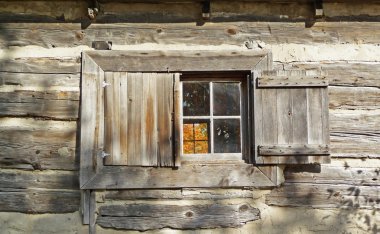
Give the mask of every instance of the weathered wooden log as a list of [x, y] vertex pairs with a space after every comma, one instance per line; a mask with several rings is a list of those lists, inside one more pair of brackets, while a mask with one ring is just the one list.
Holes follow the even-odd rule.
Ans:
[[0, 61], [0, 72], [26, 73], [54, 74], [76, 74], [80, 72], [80, 57], [79, 53], [77, 58], [58, 59], [56, 58], [32, 58], [12, 59], [8, 59]]
[[380, 100], [380, 89], [371, 87], [343, 87], [329, 86], [329, 109], [338, 109], [359, 110], [357, 109], [366, 110], [371, 110], [380, 109], [380, 102], [377, 100]]
[[77, 170], [79, 167], [79, 157], [76, 153], [76, 145], [77, 125], [75, 121], [51, 121], [17, 118], [0, 118], [0, 144], [2, 148], [0, 152], [0, 164], [2, 168], [39, 169], [50, 169]]
[[270, 194], [266, 196], [266, 201], [267, 205], [294, 207], [307, 207], [323, 209], [326, 208], [343, 208], [366, 209], [379, 209], [380, 200], [379, 199], [378, 193], [380, 186], [357, 186], [353, 185], [321, 184], [297, 183], [287, 183], [279, 188], [272, 190]]
[[197, 26], [193, 22], [189, 23], [164, 24], [154, 23], [149, 24], [143, 23], [103, 24], [93, 24], [83, 31], [80, 24], [71, 24], [11, 23], [4, 23], [0, 25], [4, 33], [0, 45], [1, 47], [14, 46], [36, 45], [48, 48], [55, 47], [70, 47], [80, 45], [84, 45], [91, 46], [92, 41], [112, 40], [113, 44], [126, 45], [149, 43], [172, 44], [191, 44], [216, 45], [226, 44], [235, 45], [243, 45], [245, 41], [250, 40], [254, 41], [259, 40], [269, 44], [286, 43], [290, 42], [299, 44], [324, 43], [356, 43], [359, 41], [364, 44], [378, 43], [379, 33], [376, 29], [380, 26], [378, 22], [350, 22], [346, 23], [338, 22], [317, 22], [310, 28], [305, 28], [305, 22], [273, 22], [269, 23], [265, 22], [229, 22], [206, 24], [202, 26]]
[[19, 73], [18, 70], [8, 72], [0, 72], [0, 90], [6, 87], [10, 89], [19, 90], [37, 90], [41, 91], [58, 90], [75, 91], [79, 91], [80, 87], [80, 73], [57, 74], [23, 73]]
[[121, 200], [156, 199], [174, 199], [207, 200], [219, 200], [235, 198], [253, 198], [254, 191], [247, 189], [190, 189], [192, 188], [187, 189], [172, 189], [166, 190], [149, 189], [141, 190], [143, 189], [132, 190], [106, 190], [103, 196], [103, 201], [112, 200]]
[[3, 212], [10, 212], [35, 213], [66, 213], [78, 211], [80, 206], [80, 190], [50, 190], [30, 189], [8, 190], [0, 189], [0, 210]]
[[3, 189], [13, 189], [11, 188], [20, 189], [38, 188], [41, 189], [69, 189], [74, 190], [79, 189], [79, 173], [71, 171], [26, 171], [16, 170], [2, 169], [0, 175], [0, 191]]
[[285, 175], [286, 183], [299, 183], [322, 184], [342, 184], [364, 186], [380, 186], [380, 172], [378, 168], [374, 168], [356, 167], [353, 165], [346, 164], [346, 167], [341, 166], [341, 167], [326, 165], [321, 165], [321, 171], [318, 173], [303, 172], [301, 166], [289, 167], [285, 170]]
[[307, 63], [303, 62], [285, 63], [281, 63], [277, 62], [274, 66], [276, 70], [287, 70], [300, 69], [308, 71], [309, 70], [314, 70], [316, 69], [327, 74], [327, 78], [329, 79], [329, 85], [332, 86], [364, 87], [380, 87], [380, 63], [376, 62], [369, 63], [361, 62], [341, 62], [332, 61], [323, 63], [315, 62], [311, 62]]
[[221, 204], [181, 206], [177, 205], [157, 205], [143, 204], [121, 205], [111, 205], [99, 207], [99, 215], [97, 219], [97, 224], [103, 227], [111, 227], [119, 229], [125, 229], [145, 231], [146, 230], [166, 228], [185, 229], [207, 228], [230, 227], [238, 227], [250, 221], [260, 219], [260, 210], [244, 203], [236, 205], [227, 205]]

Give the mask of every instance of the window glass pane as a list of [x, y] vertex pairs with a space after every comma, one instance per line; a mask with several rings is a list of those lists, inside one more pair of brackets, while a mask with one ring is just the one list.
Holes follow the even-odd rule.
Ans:
[[241, 153], [240, 134], [240, 119], [214, 119], [214, 149], [215, 153]]
[[214, 105], [213, 110], [213, 114], [219, 116], [235, 116], [240, 115], [240, 84], [236, 82], [232, 83], [213, 83], [213, 101]]
[[188, 120], [188, 122], [183, 124], [183, 153], [186, 154], [195, 154], [208, 153], [210, 152], [209, 148], [209, 123], [201, 120]]
[[210, 94], [209, 83], [203, 82], [183, 82], [183, 116], [206, 116], [210, 114]]

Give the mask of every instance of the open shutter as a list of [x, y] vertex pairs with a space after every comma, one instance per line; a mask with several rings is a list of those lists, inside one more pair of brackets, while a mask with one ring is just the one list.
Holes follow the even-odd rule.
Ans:
[[174, 166], [173, 132], [174, 96], [173, 88], [175, 74], [167, 73], [139, 73], [117, 72], [105, 72], [104, 111], [104, 125], [105, 143], [104, 150], [108, 155], [105, 160], [105, 165], [153, 166]]
[[326, 163], [330, 163], [329, 150], [329, 134], [328, 111], [328, 92], [327, 88], [328, 84], [326, 77], [320, 76], [306, 76], [303, 72], [303, 75], [288, 74], [283, 76], [273, 75], [263, 75], [255, 79], [254, 98], [254, 132], [255, 160], [257, 164], [297, 164]]

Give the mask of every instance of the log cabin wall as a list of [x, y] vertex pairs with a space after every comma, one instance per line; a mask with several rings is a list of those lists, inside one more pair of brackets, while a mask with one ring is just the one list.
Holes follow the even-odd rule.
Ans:
[[[216, 1], [211, 2], [211, 19], [205, 22], [201, 17], [201, 3], [194, 1], [139, 3], [135, 1], [99, 1], [99, 14], [91, 21], [87, 15], [88, 1], [0, 1], [0, 228], [0, 233], [88, 233], [88, 226], [83, 225], [80, 214], [79, 165], [79, 117], [81, 51], [91, 50], [92, 41], [112, 41], [113, 49], [126, 50], [147, 49], [212, 50], [245, 49], [272, 50], [275, 70], [317, 69], [328, 73], [329, 82], [332, 164], [306, 167], [286, 167], [285, 172], [285, 184], [273, 189], [205, 189], [100, 191], [96, 193], [98, 216], [96, 228], [98, 233], [116, 233], [115, 228], [126, 228], [115, 224], [107, 217], [121, 205], [127, 206], [130, 216], [145, 209], [152, 214], [144, 214], [137, 221], [125, 214], [125, 222], [136, 230], [149, 230], [148, 233], [188, 233], [197, 228], [199, 233], [292, 233], [380, 233], [380, 227], [380, 21], [380, 4], [375, 1], [364, 3], [330, 0], [323, 3], [325, 18], [314, 19], [313, 1]], [[186, 222], [195, 213], [209, 217], [210, 223]], [[204, 209], [211, 206], [216, 211], [228, 214], [219, 216]], [[230, 223], [226, 217], [237, 217]], [[162, 220], [171, 220], [164, 226]], [[239, 214], [248, 210], [250, 215]]]

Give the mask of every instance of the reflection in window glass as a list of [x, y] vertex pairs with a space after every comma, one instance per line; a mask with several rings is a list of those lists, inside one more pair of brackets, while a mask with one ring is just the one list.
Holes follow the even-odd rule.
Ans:
[[210, 92], [209, 83], [205, 82], [184, 82], [183, 85], [183, 116], [200, 116], [209, 115], [210, 111]]
[[213, 110], [213, 114], [219, 116], [235, 116], [240, 115], [240, 87], [239, 83], [213, 83], [213, 103], [214, 101]]
[[240, 120], [238, 119], [217, 119], [215, 120], [214, 121], [214, 149], [215, 153], [239, 153], [241, 152], [240, 135]]
[[184, 123], [183, 126], [183, 152], [186, 154], [194, 154], [209, 153], [209, 128], [208, 123], [204, 122], [194, 122], [190, 123]]

